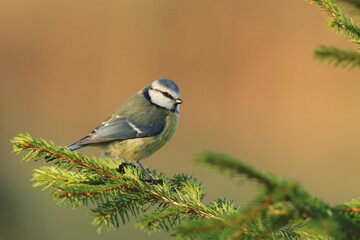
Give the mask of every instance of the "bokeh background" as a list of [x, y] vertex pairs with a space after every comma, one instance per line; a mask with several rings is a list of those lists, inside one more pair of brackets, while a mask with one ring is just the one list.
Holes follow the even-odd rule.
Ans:
[[[338, 68], [318, 63], [313, 56], [313, 50], [322, 43], [350, 48], [354, 47], [344, 39], [330, 32], [326, 25], [326, 18], [316, 6], [304, 1], [267, 0], [253, 1], [230, 0], [226, 1], [204, 0], [193, 1], [85, 0], [70, 1], [22, 0], [1, 0], [0, 5], [0, 117], [1, 124], [0, 147], [0, 239], [69, 239], [168, 239], [166, 234], [155, 234], [150, 236], [134, 228], [134, 221], [117, 230], [98, 234], [87, 209], [62, 208], [47, 196], [51, 192], [33, 188], [30, 180], [33, 169], [44, 163], [22, 163], [19, 156], [13, 156], [10, 141], [16, 134], [25, 132], [51, 140], [60, 145], [66, 145], [85, 135], [110, 114], [125, 100], [158, 77], [170, 77], [180, 85], [183, 101], [179, 129], [171, 141], [161, 150], [143, 163], [162, 172], [170, 177], [177, 173], [190, 173], [202, 181], [207, 193], [206, 202], [221, 197], [233, 198], [240, 205], [245, 205], [254, 194], [254, 185], [230, 179], [215, 172], [196, 165], [192, 159], [195, 154], [205, 149], [222, 151], [237, 157], [258, 168], [297, 180], [312, 192], [332, 205], [359, 196], [360, 140], [360, 86], [359, 71]], [[86, 154], [97, 155], [99, 151], [91, 148], [80, 151]]]

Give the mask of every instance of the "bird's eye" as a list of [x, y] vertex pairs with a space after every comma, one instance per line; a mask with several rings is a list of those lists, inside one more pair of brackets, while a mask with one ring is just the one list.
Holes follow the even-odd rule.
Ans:
[[165, 92], [162, 92], [162, 94], [166, 97], [174, 100], [173, 95], [172, 97], [169, 93]]

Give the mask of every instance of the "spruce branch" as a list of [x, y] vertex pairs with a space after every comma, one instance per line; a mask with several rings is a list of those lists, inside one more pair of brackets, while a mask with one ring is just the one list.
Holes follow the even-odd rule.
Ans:
[[255, 180], [265, 185], [268, 189], [272, 189], [273, 187], [279, 179], [275, 176], [269, 173], [257, 171], [252, 167], [247, 164], [229, 156], [221, 153], [207, 151], [198, 155], [195, 159], [196, 162], [203, 165], [213, 167], [218, 169], [219, 171], [227, 173], [231, 176], [238, 176], [245, 175], [248, 179]]
[[311, 3], [314, 3], [320, 6], [320, 7], [324, 12], [328, 14], [329, 18], [328, 19], [328, 26], [339, 34], [347, 38], [351, 41], [357, 44], [360, 44], [360, 28], [353, 22], [351, 18], [344, 14], [338, 6], [331, 0], [311, 0]]
[[360, 10], [360, 0], [336, 0], [336, 2], [343, 3], [358, 10]]
[[194, 177], [184, 174], [179, 174], [170, 179], [152, 170], [153, 175], [162, 179], [164, 183], [156, 185], [141, 181], [141, 173], [138, 169], [131, 167], [125, 167], [122, 174], [116, 170], [119, 163], [109, 160], [85, 156], [41, 139], [35, 138], [28, 134], [21, 134], [12, 140], [15, 153], [28, 152], [22, 159], [27, 160], [39, 160], [44, 159], [48, 163], [54, 163], [53, 166], [44, 166], [34, 171], [33, 176], [34, 186], [52, 190], [51, 197], [64, 206], [83, 207], [90, 208], [93, 216], [93, 224], [98, 225], [99, 229], [104, 226], [108, 229], [117, 228], [129, 221], [131, 217], [137, 218], [137, 227], [149, 233], [161, 231], [168, 232], [179, 239], [330, 239], [335, 236], [339, 239], [360, 239], [359, 215], [360, 209], [359, 200], [353, 200], [347, 203], [334, 207], [317, 198], [308, 192], [295, 181], [287, 179], [256, 169], [245, 163], [227, 155], [208, 151], [198, 155], [196, 161], [204, 165], [209, 166], [234, 177], [240, 176], [258, 183], [260, 192], [248, 207], [240, 208], [236, 206], [232, 200], [218, 199], [207, 204], [203, 203], [205, 195], [202, 184]]
[[334, 64], [334, 66], [351, 67], [360, 67], [360, 52], [358, 52], [350, 50], [343, 50], [335, 47], [327, 46], [321, 46], [317, 49], [316, 49], [314, 53], [316, 58], [325, 63]]
[[[262, 204], [254, 204], [259, 207], [252, 208], [247, 212], [242, 212], [239, 216], [231, 220], [231, 223], [242, 221], [243, 217], [246, 216], [246, 220], [259, 213], [269, 210], [269, 206], [274, 203], [289, 202], [297, 209], [299, 217], [303, 217], [320, 220], [325, 219], [334, 226], [334, 232], [341, 231], [347, 237], [360, 237], [360, 226], [353, 221], [348, 219], [342, 212], [320, 200], [309, 193], [304, 189], [295, 181], [275, 176], [269, 173], [259, 171], [242, 162], [221, 153], [209, 152], [205, 152], [197, 156], [196, 160], [198, 163], [217, 168], [219, 170], [227, 173], [231, 176], [244, 176], [250, 179], [255, 180], [266, 188], [266, 198], [261, 202], [261, 195], [258, 201]], [[245, 222], [243, 226], [248, 226]]]
[[351, 219], [358, 224], [360, 224], [360, 198], [356, 199], [353, 199], [349, 201], [337, 206], [337, 210], [338, 209], [342, 212], [349, 218]]
[[[328, 26], [339, 35], [343, 36], [349, 40], [357, 45], [357, 51], [343, 50], [338, 48], [326, 46], [321, 46], [315, 50], [314, 54], [316, 58], [323, 62], [327, 63], [331, 63], [336, 66], [347, 67], [360, 67], [360, 55], [359, 51], [360, 37], [360, 27], [348, 16], [331, 0], [310, 0], [310, 2], [316, 4], [329, 16], [328, 21]], [[345, 3], [351, 8], [358, 10], [360, 10], [360, 0], [339, 0], [336, 2]]]
[[[154, 173], [159, 178], [164, 178], [163, 185], [154, 185], [141, 181], [139, 170], [132, 168], [126, 167], [123, 175], [117, 171], [117, 164], [113, 161], [84, 156], [77, 152], [73, 152], [65, 147], [58, 147], [53, 142], [49, 142], [42, 139], [35, 138], [28, 134], [20, 134], [12, 140], [14, 153], [18, 154], [24, 151], [29, 151], [22, 160], [35, 160], [46, 159], [56, 165], [50, 167], [46, 166], [34, 171], [33, 178], [34, 186], [54, 189], [51, 196], [63, 205], [88, 206], [89, 202], [98, 205], [92, 209], [94, 217], [94, 224], [98, 225], [100, 230], [104, 224], [108, 229], [119, 227], [119, 218], [124, 223], [128, 220], [130, 215], [137, 216], [155, 206], [156, 210], [143, 218], [138, 226], [143, 229], [148, 228], [149, 232], [161, 230], [169, 230], [175, 224], [164, 224], [165, 216], [173, 217], [182, 215], [188, 219], [207, 218], [222, 220], [221, 212], [207, 206], [201, 201], [204, 196], [202, 185], [194, 178], [183, 174], [175, 176], [171, 179], [167, 179], [162, 175]], [[170, 209], [174, 214], [168, 214]]]

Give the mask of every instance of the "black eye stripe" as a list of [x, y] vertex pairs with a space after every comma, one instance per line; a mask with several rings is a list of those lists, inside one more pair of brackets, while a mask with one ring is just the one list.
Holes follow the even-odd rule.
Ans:
[[151, 90], [154, 90], [159, 92], [163, 94], [164, 96], [169, 98], [175, 101], [175, 98], [167, 92], [163, 92], [163, 91], [157, 89], [151, 88]]
[[163, 95], [169, 98], [174, 100], [174, 99], [169, 93], [165, 92], [161, 92]]

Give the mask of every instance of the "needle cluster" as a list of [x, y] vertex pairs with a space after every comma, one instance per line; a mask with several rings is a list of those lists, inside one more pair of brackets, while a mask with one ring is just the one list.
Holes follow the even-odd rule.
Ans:
[[360, 27], [348, 15], [344, 13], [341, 9], [336, 3], [344, 5], [350, 12], [359, 13], [360, 7], [360, 0], [339, 0], [335, 1], [331, 0], [310, 0], [310, 2], [319, 5], [322, 10], [328, 17], [327, 23], [330, 29], [339, 35], [344, 37], [355, 44], [357, 49], [355, 50], [345, 50], [332, 46], [321, 46], [315, 50], [314, 54], [316, 58], [325, 63], [335, 64], [335, 66], [348, 67], [360, 67], [360, 54], [359, 50], [360, 40]]

